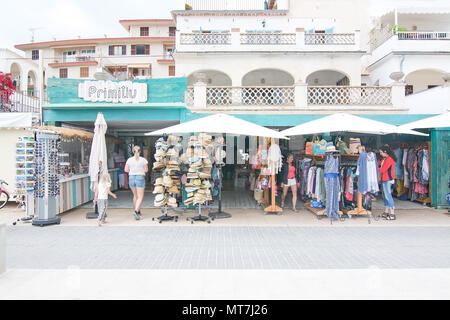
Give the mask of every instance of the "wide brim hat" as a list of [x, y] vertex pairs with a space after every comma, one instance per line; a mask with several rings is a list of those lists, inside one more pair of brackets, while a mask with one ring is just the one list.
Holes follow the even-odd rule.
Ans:
[[207, 168], [211, 168], [212, 167], [212, 163], [209, 157], [208, 158], [204, 158], [202, 161], [203, 167]]
[[159, 186], [155, 186], [153, 193], [154, 194], [160, 194], [164, 193], [165, 189], [162, 185], [157, 185]]
[[209, 180], [204, 180], [202, 183], [202, 188], [206, 188], [207, 189], [211, 188], [211, 184]]
[[168, 188], [168, 192], [172, 194], [179, 194], [180, 192], [179, 188], [177, 186], [173, 185], [172, 187]]
[[167, 194], [157, 194], [154, 201], [154, 205], [158, 207], [164, 206], [167, 202], [168, 197]]
[[178, 136], [174, 135], [169, 135], [168, 139], [167, 140], [167, 144], [170, 145], [176, 145], [178, 142]]
[[165, 166], [163, 162], [159, 161], [153, 163], [153, 168], [154, 170], [163, 169]]
[[340, 150], [337, 150], [335, 146], [328, 146], [326, 149], [326, 153], [340, 153]]
[[166, 156], [169, 157], [178, 157], [178, 151], [174, 148], [169, 148], [166, 153]]
[[190, 186], [186, 186], [185, 191], [188, 193], [193, 193], [197, 191], [198, 189], [199, 191], [199, 187]]
[[163, 178], [161, 177], [157, 177], [159, 178], [156, 178], [155, 182], [155, 186], [162, 186], [163, 184]]
[[167, 175], [163, 177], [163, 184], [165, 187], [169, 187], [173, 186], [173, 181], [171, 177]]
[[169, 197], [167, 203], [168, 206], [171, 207], [178, 207], [177, 201], [176, 198], [172, 197]]
[[197, 179], [199, 178], [199, 174], [197, 173], [188, 173], [187, 175], [187, 179]]
[[200, 172], [199, 175], [200, 178], [203, 179], [210, 179], [211, 177], [211, 173]]
[[168, 166], [178, 166], [179, 162], [178, 164], [178, 161], [174, 160], [169, 160], [167, 163]]

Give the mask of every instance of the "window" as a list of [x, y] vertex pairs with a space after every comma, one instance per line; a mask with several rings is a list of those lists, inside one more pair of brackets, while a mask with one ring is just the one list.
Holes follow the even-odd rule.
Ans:
[[131, 48], [131, 55], [149, 55], [150, 53], [150, 45], [132, 45]]
[[169, 69], [169, 76], [175, 76], [175, 66], [170, 66], [168, 67]]
[[413, 85], [406, 85], [405, 88], [405, 94], [406, 96], [412, 94], [413, 94]]
[[176, 27], [169, 27], [169, 36], [172, 37], [176, 36]]
[[39, 60], [39, 50], [32, 50], [32, 60]]
[[172, 55], [174, 52], [174, 47], [172, 46], [168, 47], [168, 46], [166, 47], [165, 45], [164, 50], [164, 58], [167, 59], [171, 59], [173, 58]]
[[88, 78], [89, 76], [89, 67], [80, 67], [80, 78]]
[[66, 68], [62, 68], [59, 70], [59, 74], [60, 78], [68, 78], [68, 69]]
[[63, 62], [75, 62], [76, 60], [76, 51], [65, 51], [67, 52], [63, 52]]
[[146, 37], [150, 36], [149, 35], [149, 27], [140, 27], [140, 36], [143, 37], [145, 36]]
[[89, 61], [94, 59], [91, 59], [95, 57], [95, 49], [87, 49], [86, 50], [82, 50], [81, 49], [80, 54], [82, 56], [78, 57], [79, 62], [80, 61]]
[[109, 46], [109, 55], [111, 56], [115, 56], [126, 55], [126, 45], [112, 45], [114, 46]]

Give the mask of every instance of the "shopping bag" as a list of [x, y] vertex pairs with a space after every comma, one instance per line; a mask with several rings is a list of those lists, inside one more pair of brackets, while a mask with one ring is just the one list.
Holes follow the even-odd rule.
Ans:
[[307, 142], [306, 145], [305, 150], [305, 154], [309, 155], [313, 155], [312, 142]]
[[260, 189], [255, 189], [254, 192], [254, 197], [255, 201], [260, 202], [263, 200], [264, 194], [264, 190]]
[[314, 136], [313, 141], [313, 146], [312, 144], [313, 150], [313, 154], [316, 155], [321, 155], [325, 153], [326, 151], [327, 145], [327, 141], [323, 139], [319, 141], [319, 140], [318, 136]]

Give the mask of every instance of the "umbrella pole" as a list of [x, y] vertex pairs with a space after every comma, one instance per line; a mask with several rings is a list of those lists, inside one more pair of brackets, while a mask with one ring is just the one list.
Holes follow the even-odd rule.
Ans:
[[222, 184], [223, 179], [222, 172], [222, 165], [220, 165], [218, 166], [219, 172], [219, 186], [218, 205], [218, 211], [216, 212], [211, 212], [210, 211], [209, 216], [214, 219], [231, 218], [232, 215], [229, 213], [223, 212], [222, 209], [222, 190], [223, 182]]

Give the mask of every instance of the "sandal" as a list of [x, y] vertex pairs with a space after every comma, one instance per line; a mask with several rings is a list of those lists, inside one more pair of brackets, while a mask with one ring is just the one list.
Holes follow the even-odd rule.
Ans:
[[389, 213], [387, 212], [383, 212], [383, 215], [382, 213], [381, 218], [386, 219], [388, 219]]
[[396, 215], [394, 214], [389, 214], [387, 218], [387, 220], [396, 220]]

